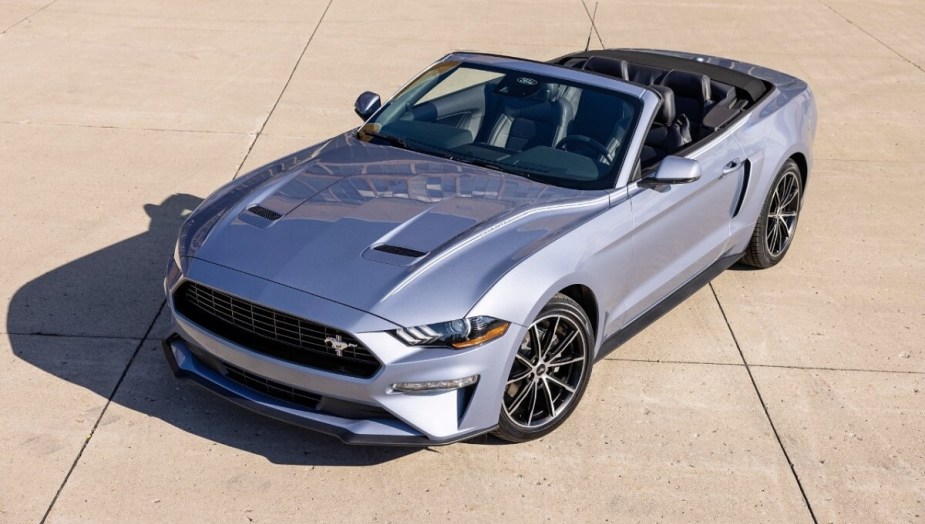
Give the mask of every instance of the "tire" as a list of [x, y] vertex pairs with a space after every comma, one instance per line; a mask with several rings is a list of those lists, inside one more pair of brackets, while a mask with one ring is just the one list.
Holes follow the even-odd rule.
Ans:
[[788, 159], [784, 164], [774, 180], [765, 201], [747, 250], [741, 261], [748, 265], [762, 269], [772, 267], [782, 260], [791, 246], [795, 234], [802, 202], [802, 181], [800, 169], [792, 159]]
[[560, 426], [574, 410], [583, 395], [590, 378], [594, 337], [590, 322], [584, 311], [574, 300], [558, 293], [540, 312], [521, 343], [508, 376], [508, 383], [504, 390], [498, 427], [493, 434], [499, 438], [511, 442], [522, 442], [542, 437]]

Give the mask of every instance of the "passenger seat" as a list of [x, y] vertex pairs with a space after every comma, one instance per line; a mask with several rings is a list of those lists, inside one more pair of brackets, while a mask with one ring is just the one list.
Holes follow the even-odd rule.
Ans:
[[658, 162], [665, 157], [679, 150], [691, 142], [690, 127], [690, 121], [682, 115], [679, 117], [676, 112], [675, 97], [672, 89], [659, 85], [649, 86], [661, 97], [661, 104], [656, 115], [652, 126], [647, 134], [641, 155], [642, 168], [646, 168]]

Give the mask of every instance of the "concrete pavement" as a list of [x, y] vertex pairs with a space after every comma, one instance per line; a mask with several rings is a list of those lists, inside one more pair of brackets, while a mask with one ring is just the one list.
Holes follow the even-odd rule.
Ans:
[[[582, 1], [360, 2], [345, 0], [290, 0], [271, 3], [128, 0], [0, 0], [0, 246], [0, 361], [6, 373], [0, 388], [0, 522], [93, 521], [467, 520], [480, 519], [627, 521], [925, 521], [925, 219], [921, 213], [925, 156], [925, 5], [916, 0], [893, 0], [883, 4], [846, 0], [600, 2], [593, 29]], [[586, 398], [571, 420], [547, 439], [508, 446], [485, 440], [426, 450], [356, 448], [242, 411], [171, 376], [155, 343], [166, 327], [160, 282], [179, 222], [208, 192], [241, 172], [358, 124], [351, 103], [365, 89], [387, 94], [446, 51], [470, 49], [545, 59], [583, 48], [590, 33], [592, 46], [670, 48], [716, 54], [774, 67], [806, 79], [813, 88], [821, 111], [815, 165], [797, 239], [785, 262], [769, 271], [730, 270], [595, 367]]]

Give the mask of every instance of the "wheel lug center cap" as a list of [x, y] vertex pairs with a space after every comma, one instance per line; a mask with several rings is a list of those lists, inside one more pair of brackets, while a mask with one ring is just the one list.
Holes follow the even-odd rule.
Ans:
[[536, 369], [536, 373], [538, 376], [542, 376], [546, 374], [547, 368], [545, 364], [540, 364]]

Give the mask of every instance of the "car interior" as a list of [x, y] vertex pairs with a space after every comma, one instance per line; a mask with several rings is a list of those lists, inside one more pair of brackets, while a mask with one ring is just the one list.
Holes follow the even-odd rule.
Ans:
[[[538, 175], [562, 179], [574, 187], [596, 188], [622, 159], [624, 141], [639, 109], [630, 98], [615, 93], [525, 74], [478, 71], [489, 78], [477, 82], [455, 81], [463, 87], [440, 92], [439, 84], [433, 93], [412, 97], [413, 101], [380, 116], [385, 134], [427, 147], [485, 162], [514, 166]], [[746, 111], [763, 92], [754, 85], [735, 85], [740, 74], [727, 70], [716, 72], [722, 79], [712, 78], [703, 72], [677, 67], [677, 63], [655, 65], [609, 56], [564, 56], [559, 65], [608, 76], [648, 87], [660, 97], [661, 103], [645, 139], [639, 162], [642, 172], [651, 169], [666, 156], [675, 154], [703, 140], [729, 124]]]
[[648, 133], [641, 156], [641, 161], [643, 169], [654, 165], [663, 158], [705, 138], [731, 122], [748, 107], [750, 101], [747, 97], [739, 98], [735, 87], [711, 78], [705, 74], [681, 69], [656, 67], [604, 56], [592, 56], [585, 58], [573, 58], [562, 65], [617, 78], [651, 88], [663, 100]]
[[383, 134], [398, 137], [422, 149], [433, 148], [460, 157], [512, 167], [534, 174], [572, 182], [575, 187], [593, 183], [611, 172], [636, 112], [632, 98], [603, 90], [598, 91], [519, 73], [493, 73], [491, 79], [439, 96], [424, 95], [409, 106], [398, 107], [401, 114], [384, 116]]

